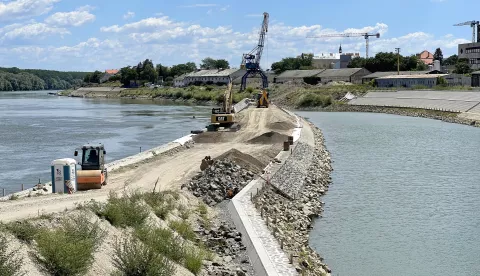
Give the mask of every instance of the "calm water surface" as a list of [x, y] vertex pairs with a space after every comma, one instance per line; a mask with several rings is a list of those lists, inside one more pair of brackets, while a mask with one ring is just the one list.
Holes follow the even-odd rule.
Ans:
[[[7, 193], [19, 190], [22, 183], [29, 187], [37, 183], [39, 178], [44, 182], [50, 181], [50, 162], [55, 159], [68, 157], [73, 158], [74, 149], [85, 143], [104, 143], [107, 151], [107, 163], [139, 152], [141, 147], [143, 151], [166, 143], [188, 134], [194, 129], [203, 128], [208, 122], [210, 107], [154, 104], [151, 100], [143, 102], [125, 100], [87, 99], [50, 96], [44, 91], [39, 92], [0, 92], [0, 188], [6, 188]], [[191, 119], [195, 115], [197, 119]]]
[[324, 217], [316, 221], [315, 227], [311, 234], [310, 243], [324, 258], [333, 271], [333, 275], [350, 276], [450, 275], [463, 276], [480, 276], [480, 129], [433, 120], [382, 114], [356, 113], [320, 113], [300, 112], [322, 129], [333, 160], [332, 186], [326, 196], [322, 200], [326, 203]]

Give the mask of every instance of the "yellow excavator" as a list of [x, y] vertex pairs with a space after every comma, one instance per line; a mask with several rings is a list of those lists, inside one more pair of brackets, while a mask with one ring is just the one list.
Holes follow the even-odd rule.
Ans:
[[263, 89], [262, 92], [257, 94], [257, 108], [265, 107], [268, 108], [269, 106], [269, 91], [268, 93], [266, 89]]
[[233, 86], [231, 77], [229, 78], [229, 82], [226, 90], [223, 97], [223, 104], [221, 108], [213, 108], [211, 118], [211, 128], [215, 129], [215, 131], [219, 127], [230, 128], [236, 123], [235, 118], [235, 113], [232, 102], [232, 86]]

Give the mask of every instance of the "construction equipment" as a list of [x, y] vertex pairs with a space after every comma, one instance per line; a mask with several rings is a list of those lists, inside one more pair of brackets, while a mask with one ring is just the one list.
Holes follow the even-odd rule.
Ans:
[[223, 97], [223, 106], [220, 108], [213, 108], [211, 118], [211, 125], [215, 130], [219, 127], [229, 128], [235, 124], [235, 113], [232, 102], [232, 88], [233, 86], [231, 77], [229, 78], [229, 82], [226, 90]]
[[268, 87], [268, 81], [267, 77], [263, 71], [260, 67], [260, 63], [263, 51], [265, 40], [266, 33], [268, 32], [268, 26], [269, 14], [265, 12], [263, 14], [263, 20], [259, 35], [259, 40], [257, 46], [251, 51], [247, 54], [243, 54], [242, 61], [240, 67], [242, 69], [246, 69], [246, 72], [242, 78], [241, 86], [239, 91], [244, 91], [246, 87], [246, 82], [248, 77], [254, 77], [260, 75], [262, 79], [262, 86], [264, 89]]
[[262, 92], [257, 94], [257, 108], [264, 107], [268, 108], [269, 106], [269, 91], [268, 93], [266, 89], [263, 89]]
[[378, 38], [380, 37], [380, 33], [373, 34], [367, 33], [340, 33], [338, 34], [327, 34], [316, 36], [307, 36], [307, 38], [315, 38], [334, 37], [364, 37], [366, 41], [366, 58], [370, 57], [369, 56], [369, 37], [374, 37]]
[[[469, 21], [465, 22], [453, 25], [454, 26], [463, 26], [468, 25], [472, 27], [472, 43], [478, 42], [479, 44], [480, 42], [480, 21]], [[475, 38], [476, 36], [476, 40]]]
[[200, 167], [201, 171], [204, 171], [205, 170], [213, 164], [213, 161], [210, 156], [207, 156], [203, 159], [202, 159]]
[[[81, 170], [77, 171], [77, 180], [78, 190], [101, 189], [101, 187], [107, 184], [107, 170], [105, 167], [104, 157], [106, 153], [105, 149], [103, 144], [96, 144], [94, 145], [88, 144], [81, 146], [81, 151], [82, 155], [80, 164], [81, 166]], [[74, 156], [78, 156], [78, 149], [74, 151]]]

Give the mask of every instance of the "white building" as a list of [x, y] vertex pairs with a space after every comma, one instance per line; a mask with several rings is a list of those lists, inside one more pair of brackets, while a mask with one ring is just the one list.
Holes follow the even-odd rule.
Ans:
[[231, 78], [232, 80], [242, 76], [245, 74], [245, 70], [237, 69], [216, 69], [212, 70], [201, 70], [184, 75], [185, 76], [180, 76], [174, 79], [174, 86], [179, 87], [195, 84], [227, 84]]

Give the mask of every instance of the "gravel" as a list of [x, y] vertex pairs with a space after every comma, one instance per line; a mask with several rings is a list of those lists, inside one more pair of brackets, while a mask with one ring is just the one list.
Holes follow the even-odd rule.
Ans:
[[[309, 232], [313, 225], [313, 219], [321, 214], [323, 210], [323, 203], [319, 198], [326, 193], [331, 180], [330, 175], [331, 167], [329, 154], [324, 145], [324, 140], [320, 131], [315, 126], [311, 125], [315, 138], [315, 149], [306, 144], [299, 143], [296, 147], [297, 153], [294, 153], [279, 171], [278, 181], [285, 181], [282, 185], [289, 192], [295, 191], [295, 201], [269, 186], [263, 189], [254, 200], [264, 218], [269, 220], [269, 227], [275, 230], [277, 239], [283, 244], [284, 251], [294, 256], [294, 266], [300, 274], [303, 270], [304, 275], [326, 275], [331, 272], [327, 265], [323, 263], [323, 258], [309, 246]], [[304, 173], [299, 179], [300, 172]], [[311, 153], [311, 157], [307, 156]]]

